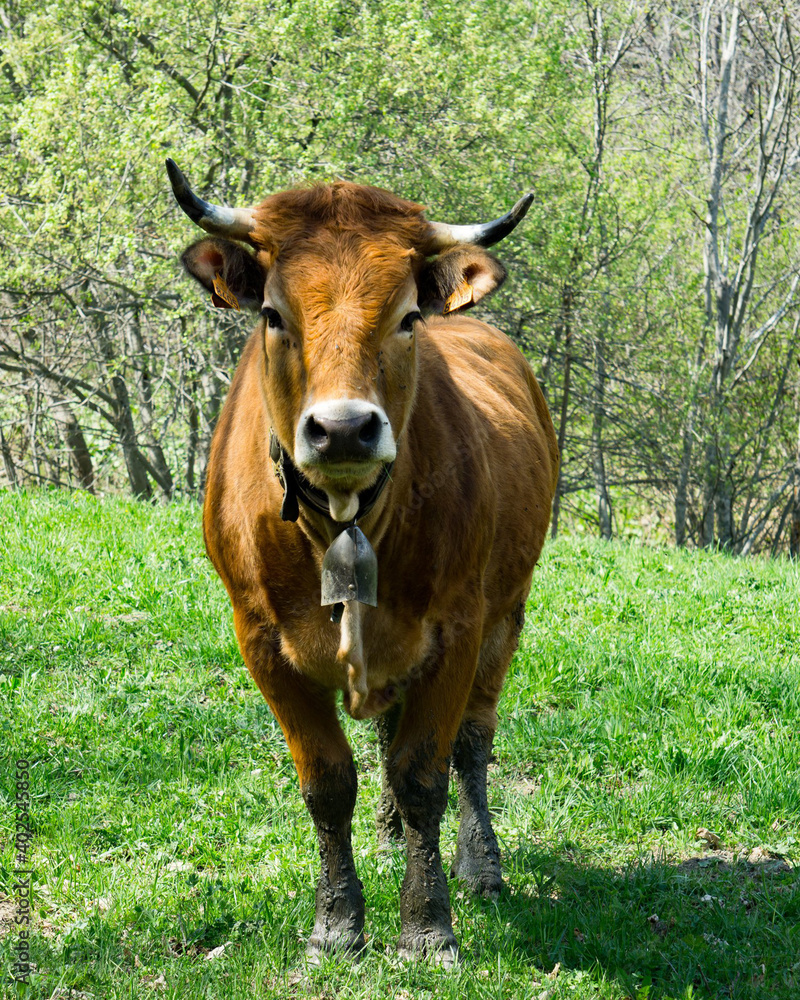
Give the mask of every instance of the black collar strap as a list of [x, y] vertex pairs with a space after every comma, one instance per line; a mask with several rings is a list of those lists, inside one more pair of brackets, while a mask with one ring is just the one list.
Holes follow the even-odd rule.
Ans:
[[[275, 465], [275, 470], [284, 490], [284, 497], [280, 514], [282, 520], [295, 522], [298, 518], [299, 512], [298, 500], [317, 513], [330, 517], [330, 507], [327, 494], [313, 485], [297, 470], [285, 449], [280, 443], [272, 428], [270, 428], [270, 456]], [[370, 487], [359, 494], [359, 507], [351, 524], [366, 516], [373, 508], [391, 477], [394, 462], [383, 466], [376, 482]]]

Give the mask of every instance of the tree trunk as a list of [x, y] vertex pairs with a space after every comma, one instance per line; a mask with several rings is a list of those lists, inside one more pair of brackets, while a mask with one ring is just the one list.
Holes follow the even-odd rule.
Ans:
[[730, 549], [733, 544], [733, 522], [731, 469], [729, 412], [726, 400], [722, 398], [717, 401], [715, 426], [716, 442], [714, 450], [715, 479], [714, 498], [714, 513], [716, 521], [716, 545], [724, 549]]
[[15, 466], [11, 452], [6, 440], [2, 428], [0, 424], [0, 451], [2, 454], [5, 472], [10, 489], [17, 489], [18, 483]]
[[199, 460], [197, 474], [199, 494], [201, 499], [204, 491], [206, 471], [209, 458], [214, 431], [222, 408], [223, 384], [216, 370], [224, 366], [224, 359], [213, 357], [211, 365], [206, 364], [201, 368], [200, 383], [202, 405], [200, 411], [201, 424], [199, 430], [197, 455]]
[[194, 497], [196, 490], [195, 467], [199, 438], [199, 426], [198, 409], [195, 397], [197, 389], [196, 379], [191, 387], [191, 396], [189, 402], [189, 410], [188, 414], [189, 432], [187, 446], [186, 471], [185, 480], [188, 493]]
[[[734, 521], [731, 412], [734, 389], [771, 332], [794, 302], [798, 283], [797, 275], [779, 308], [757, 329], [743, 334], [751, 314], [750, 302], [764, 239], [774, 235], [773, 222], [779, 225], [779, 193], [796, 165], [797, 144], [795, 107], [799, 56], [791, 36], [792, 26], [785, 7], [777, 6], [773, 22], [768, 7], [761, 7], [758, 23], [746, 12], [746, 40], [757, 23], [765, 25], [767, 42], [760, 45], [767, 70], [755, 79], [754, 100], [742, 101], [741, 84], [736, 78], [737, 51], [740, 40], [740, 18], [741, 0], [707, 0], [702, 4], [698, 66], [700, 123], [709, 163], [704, 240], [704, 263], [706, 328], [714, 333], [713, 373], [709, 390], [710, 406], [704, 484], [703, 544], [728, 548], [747, 543], [747, 510], [737, 533]], [[753, 152], [745, 216], [740, 222], [731, 211], [739, 209], [739, 198], [727, 196], [736, 173], [732, 168], [750, 148]], [[752, 355], [737, 377], [732, 377], [743, 345]], [[717, 79], [711, 80], [711, 69], [718, 63]]]
[[694, 444], [695, 425], [698, 417], [697, 387], [697, 376], [696, 374], [683, 433], [681, 456], [676, 487], [675, 506], [675, 530], [676, 546], [685, 548], [687, 537], [686, 527], [688, 507], [688, 488]]
[[[139, 449], [130, 401], [127, 383], [119, 365], [114, 346], [111, 341], [104, 324], [100, 323], [95, 329], [98, 346], [106, 367], [113, 392], [114, 408], [113, 421], [123, 453], [131, 489], [134, 496], [145, 499], [152, 499], [152, 490], [147, 473], [154, 475], [152, 468]], [[87, 295], [91, 300], [91, 289]]]
[[[724, 162], [728, 132], [729, 98], [739, 35], [739, 4], [736, 0], [728, 11], [726, 4], [718, 29], [720, 33], [718, 43], [721, 48], [717, 97], [713, 113], [709, 110], [709, 46], [714, 18], [713, 4], [707, 2], [703, 7], [700, 52], [700, 72], [702, 84], [701, 122], [709, 155], [709, 180], [705, 226], [704, 261], [706, 323], [715, 333], [715, 355], [711, 389], [711, 408], [704, 474], [703, 546], [710, 547], [715, 543], [714, 520], [717, 514], [717, 542], [730, 546], [731, 538], [730, 494], [726, 494], [727, 470], [724, 466], [724, 454], [728, 447], [724, 394], [733, 352], [731, 340], [731, 287], [727, 274], [727, 248], [720, 236], [720, 215], [724, 213]], [[723, 38], [728, 13], [727, 39]]]
[[71, 408], [66, 400], [51, 396], [50, 412], [56, 422], [70, 457], [71, 464], [79, 486], [94, 494], [94, 471], [91, 455], [81, 427]]
[[156, 438], [156, 425], [152, 402], [152, 387], [146, 347], [142, 336], [138, 311], [134, 309], [127, 324], [128, 349], [131, 353], [139, 403], [138, 411], [152, 473], [165, 499], [170, 499], [174, 490], [174, 481], [160, 444]]
[[602, 440], [603, 425], [605, 414], [606, 364], [605, 358], [609, 309], [608, 304], [608, 293], [606, 289], [603, 293], [603, 307], [594, 346], [594, 366], [591, 445], [591, 457], [598, 507], [599, 534], [601, 538], [609, 541], [612, 537], [612, 506], [608, 490]]
[[[702, 518], [701, 534], [702, 546], [706, 548], [714, 547], [714, 508], [716, 492], [716, 470], [717, 466], [716, 449], [716, 442], [710, 438], [706, 443], [705, 458]], [[709, 428], [708, 434], [713, 436], [714, 428]]]
[[551, 538], [557, 537], [565, 462], [565, 445], [568, 409], [569, 404], [572, 360], [571, 352], [572, 342], [572, 320], [573, 290], [569, 283], [564, 286], [562, 293], [561, 324], [563, 331], [563, 337], [565, 354], [558, 436], [558, 447], [561, 458], [552, 512]]
[[[758, 494], [758, 486], [766, 454], [773, 437], [773, 429], [786, 400], [786, 386], [794, 365], [800, 327], [800, 313], [798, 313], [791, 333], [785, 362], [773, 394], [772, 405], [760, 431], [761, 441], [746, 492], [744, 508], [738, 530], [737, 549], [740, 545], [743, 553], [750, 540], [750, 523], [751, 513]], [[791, 504], [791, 499], [782, 517], [780, 529], [773, 544], [774, 551], [778, 549], [777, 541], [787, 516], [787, 512]]]
[[36, 383], [32, 397], [28, 396], [30, 416], [28, 424], [28, 430], [34, 474], [38, 485], [41, 485], [43, 478], [40, 465], [38, 441], [38, 422], [40, 406], [40, 393], [38, 384]]
[[111, 380], [117, 402], [117, 428], [132, 492], [135, 496], [147, 499], [152, 498], [152, 490], [148, 477], [146, 464], [137, 444], [127, 385], [121, 374], [114, 374]]

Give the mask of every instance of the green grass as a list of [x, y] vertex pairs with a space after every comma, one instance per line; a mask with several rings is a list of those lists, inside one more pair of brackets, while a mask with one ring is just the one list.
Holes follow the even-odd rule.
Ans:
[[[398, 892], [403, 873], [402, 851], [380, 853], [372, 824], [380, 779], [372, 728], [348, 722], [361, 779], [353, 842], [368, 905], [369, 953], [359, 965], [331, 961], [318, 971], [304, 968], [301, 942], [312, 926], [317, 857], [313, 832], [280, 731], [238, 657], [226, 595], [203, 554], [198, 510], [187, 505], [162, 507], [56, 493], [0, 496], [0, 722], [4, 752], [0, 789], [0, 894], [11, 895], [14, 760], [32, 760], [36, 921], [32, 952], [38, 970], [28, 988], [10, 984], [14, 934], [0, 936], [0, 991], [3, 996], [129, 998], [391, 997], [800, 998], [800, 772], [800, 572], [792, 564], [565, 539], [549, 546], [537, 571], [521, 645], [505, 688], [489, 790], [509, 888], [497, 905], [476, 901], [452, 886], [453, 911], [464, 959], [457, 972], [399, 962], [391, 948], [399, 933]], [[454, 850], [457, 813], [451, 807], [442, 825], [444, 858]], [[701, 825], [721, 835], [722, 850], [707, 851], [693, 838]], [[221, 957], [204, 956], [230, 941]], [[745, 860], [759, 846], [763, 859]]]

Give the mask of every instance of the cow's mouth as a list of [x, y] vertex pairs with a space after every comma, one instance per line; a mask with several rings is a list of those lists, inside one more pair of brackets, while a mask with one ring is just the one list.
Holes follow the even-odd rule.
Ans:
[[327, 495], [331, 518], [338, 522], [346, 522], [354, 519], [361, 505], [361, 497], [375, 485], [384, 467], [382, 463], [366, 463], [352, 464], [340, 463], [335, 466], [331, 464], [322, 464], [301, 469], [302, 473], [311, 485]]
[[377, 477], [383, 462], [360, 462], [320, 463], [312, 465], [305, 465], [299, 466], [301, 472], [315, 487], [325, 490], [332, 489], [337, 491], [358, 492], [371, 486]]
[[362, 489], [369, 484], [368, 480], [373, 479], [381, 466], [382, 462], [321, 462], [317, 465], [303, 466], [303, 474], [324, 489], [326, 482], [332, 482], [347, 488]]

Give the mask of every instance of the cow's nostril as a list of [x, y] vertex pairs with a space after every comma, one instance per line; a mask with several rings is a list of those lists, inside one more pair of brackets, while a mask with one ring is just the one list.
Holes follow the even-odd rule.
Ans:
[[308, 417], [306, 432], [311, 445], [317, 448], [323, 448], [328, 442], [329, 437], [328, 432], [324, 426], [314, 419], [313, 414]]
[[373, 445], [379, 436], [381, 428], [381, 422], [377, 413], [372, 412], [366, 422], [359, 432], [359, 438], [360, 442], [366, 445]]

